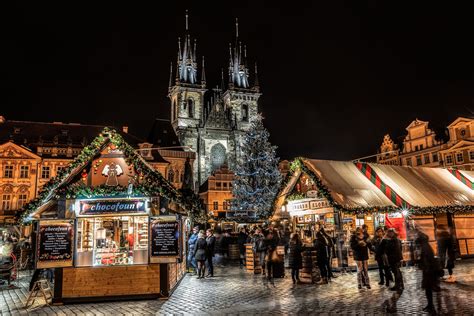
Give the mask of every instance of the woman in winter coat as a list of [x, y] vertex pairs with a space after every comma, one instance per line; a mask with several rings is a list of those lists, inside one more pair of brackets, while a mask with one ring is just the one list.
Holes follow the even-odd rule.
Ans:
[[370, 290], [370, 282], [368, 273], [369, 245], [367, 239], [365, 238], [363, 230], [359, 226], [355, 232], [352, 236], [350, 242], [351, 248], [353, 251], [353, 255], [357, 265], [358, 287], [360, 290], [364, 285]]
[[193, 256], [196, 260], [197, 261], [198, 273], [198, 279], [204, 278], [205, 272], [205, 262], [207, 258], [207, 251], [208, 253], [206, 238], [205, 234], [203, 230], [199, 230], [198, 238], [196, 242], [194, 251]]
[[299, 277], [299, 271], [302, 267], [302, 243], [299, 234], [293, 233], [290, 239], [289, 245], [288, 260], [290, 269], [291, 267], [291, 272], [293, 284], [295, 284], [300, 282]]
[[378, 227], [375, 232], [375, 235], [371, 242], [372, 250], [375, 254], [375, 260], [377, 261], [379, 272], [380, 280], [379, 285], [383, 285], [385, 283], [386, 286], [389, 287], [391, 281], [393, 281], [392, 273], [390, 272], [390, 268], [386, 254], [383, 253], [381, 246], [383, 239], [385, 233], [383, 227]]
[[433, 250], [429, 244], [428, 240], [428, 236], [421, 232], [418, 232], [418, 238], [415, 240], [420, 250], [420, 257], [419, 266], [422, 270], [422, 286], [425, 290], [425, 294], [428, 302], [428, 304], [423, 310], [430, 313], [434, 314], [436, 313], [435, 308], [433, 302], [433, 291], [439, 289], [439, 280], [440, 274], [442, 270], [441, 266], [434, 256]]
[[330, 272], [330, 263], [329, 265], [331, 254], [331, 242], [329, 237], [325, 235], [322, 228], [316, 233], [316, 238], [313, 243], [314, 247], [316, 248], [317, 254], [317, 263], [320, 270], [321, 277], [322, 279], [320, 283], [322, 284], [326, 284], [329, 282], [331, 270]]
[[403, 258], [402, 251], [402, 245], [400, 239], [398, 239], [396, 232], [393, 228], [387, 229], [387, 231], [380, 245], [380, 250], [379, 252], [386, 255], [387, 259], [390, 269], [394, 276], [395, 280], [395, 285], [389, 290], [400, 292], [404, 289], [403, 277], [400, 269]]

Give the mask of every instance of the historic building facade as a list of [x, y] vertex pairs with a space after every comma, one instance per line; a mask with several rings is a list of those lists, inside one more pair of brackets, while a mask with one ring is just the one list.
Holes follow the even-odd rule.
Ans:
[[[81, 152], [82, 148], [92, 141], [102, 130], [104, 126], [85, 125], [73, 123], [67, 124], [59, 122], [49, 123], [7, 120], [0, 115], [0, 225], [6, 223], [13, 223], [15, 213], [25, 204], [36, 197], [44, 184], [57, 175], [58, 171], [66, 166]], [[152, 147], [152, 144], [128, 133], [128, 128], [124, 127], [121, 133], [126, 141], [137, 149], [146, 161], [173, 183], [177, 188], [181, 188], [184, 176], [184, 166], [187, 159], [194, 162], [194, 152], [185, 152], [177, 148], [159, 149]], [[162, 136], [156, 139], [157, 144], [167, 137]]]
[[385, 135], [377, 157], [377, 163], [408, 166], [441, 167], [455, 168], [469, 170], [473, 170], [474, 162], [474, 120], [470, 118], [459, 117], [452, 123], [448, 126], [449, 140], [445, 141], [438, 139], [436, 133], [428, 127], [429, 123], [416, 119], [406, 129], [408, 133], [404, 139], [401, 150], [393, 141], [389, 135]]
[[169, 91], [168, 96], [171, 102], [171, 124], [184, 150], [196, 153], [196, 160], [193, 167], [194, 173], [194, 180], [198, 187], [205, 182], [212, 172], [225, 164], [231, 169], [240, 156], [242, 135], [249, 127], [251, 119], [258, 114], [258, 100], [261, 94], [257, 78], [256, 65], [254, 74], [255, 78], [251, 84], [250, 79], [250, 71], [247, 65], [247, 50], [245, 44], [243, 47], [238, 35], [238, 26], [236, 22], [236, 36], [234, 45], [230, 45], [229, 50], [228, 81], [225, 86], [223, 73], [220, 87], [208, 91], [205, 73], [204, 56], [198, 70], [198, 59], [196, 53], [196, 41], [191, 40], [186, 15], [186, 32], [183, 42], [179, 39], [176, 67], [174, 72], [171, 64]]
[[203, 200], [209, 215], [222, 218], [226, 217], [226, 213], [230, 210], [230, 204], [233, 197], [232, 192], [232, 183], [234, 176], [233, 172], [229, 170], [225, 164], [213, 171], [213, 172], [204, 183], [200, 186], [199, 193], [200, 198]]

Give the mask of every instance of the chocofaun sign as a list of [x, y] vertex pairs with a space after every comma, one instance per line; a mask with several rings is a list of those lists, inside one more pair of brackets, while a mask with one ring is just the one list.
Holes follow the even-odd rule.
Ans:
[[122, 200], [83, 200], [79, 201], [79, 215], [102, 215], [106, 214], [141, 213], [147, 213], [147, 205], [146, 200], [142, 199], [124, 199]]

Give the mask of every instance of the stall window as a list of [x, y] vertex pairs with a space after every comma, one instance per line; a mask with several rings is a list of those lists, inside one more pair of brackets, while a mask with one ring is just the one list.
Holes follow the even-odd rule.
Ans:
[[408, 166], [412, 166], [412, 159], [410, 158], [406, 158], [406, 165]]
[[429, 164], [430, 162], [430, 156], [429, 154], [425, 154], [424, 157], [424, 164]]
[[83, 218], [78, 220], [77, 239], [77, 247], [76, 266], [104, 266], [117, 265], [148, 264], [148, 216], [121, 216], [119, 217], [109, 217]]
[[451, 164], [453, 163], [453, 159], [452, 155], [448, 154], [450, 155], [446, 155], [446, 162], [447, 164]]
[[432, 156], [432, 161], [434, 162], [438, 162], [438, 154], [437, 153], [433, 153]]
[[11, 165], [8, 165], [4, 166], [4, 178], [13, 178], [13, 166]]
[[470, 160], [473, 161], [474, 161], [474, 151], [470, 151], [469, 154]]
[[23, 166], [25, 165], [21, 166], [20, 167], [20, 178], [28, 178], [29, 176], [29, 166]]
[[456, 162], [458, 163], [462, 163], [464, 161], [463, 157], [463, 153], [461, 152], [459, 153], [457, 153], [456, 156]]
[[423, 165], [422, 164], [422, 157], [420, 156], [416, 156], [416, 162], [417, 166]]

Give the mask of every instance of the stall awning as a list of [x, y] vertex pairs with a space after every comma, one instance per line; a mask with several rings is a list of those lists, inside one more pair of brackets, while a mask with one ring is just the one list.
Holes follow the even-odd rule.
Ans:
[[357, 168], [353, 162], [317, 160], [304, 159], [304, 163], [317, 174], [322, 181], [328, 188], [332, 196], [337, 203], [346, 207], [352, 208], [357, 207], [377, 207], [396, 206], [392, 202], [365, 177]]

